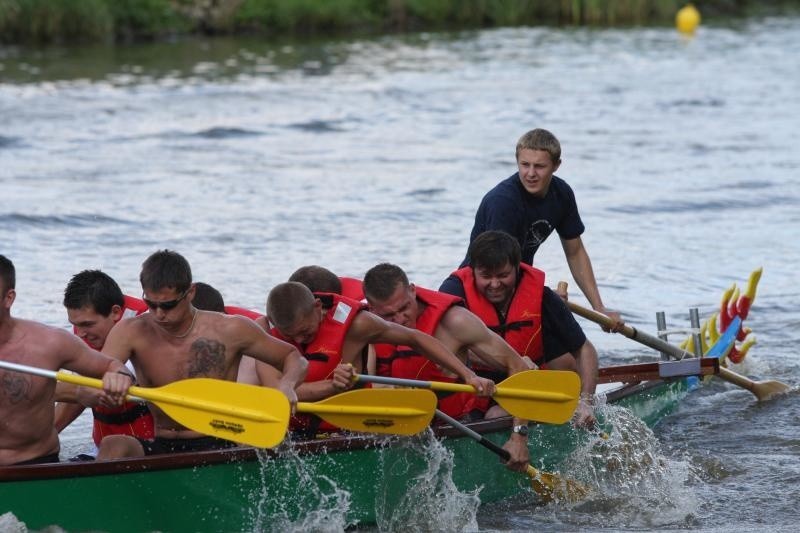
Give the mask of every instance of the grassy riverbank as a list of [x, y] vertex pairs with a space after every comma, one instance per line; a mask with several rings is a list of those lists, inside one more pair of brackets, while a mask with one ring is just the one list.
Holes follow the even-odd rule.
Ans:
[[[107, 42], [162, 38], [188, 34], [256, 34], [270, 37], [283, 35], [357, 32], [366, 33], [503, 26], [572, 24], [579, 25], [671, 24], [675, 13], [684, 4], [685, 0], [0, 0], [0, 43], [40, 43]], [[800, 1], [700, 0], [694, 2], [706, 18], [720, 15], [733, 16], [746, 15], [757, 9], [799, 6]]]

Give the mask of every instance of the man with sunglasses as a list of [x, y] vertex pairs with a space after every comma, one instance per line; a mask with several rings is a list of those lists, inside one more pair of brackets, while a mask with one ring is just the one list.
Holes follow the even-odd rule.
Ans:
[[[142, 300], [123, 294], [118, 284], [107, 274], [99, 270], [85, 270], [74, 275], [65, 288], [63, 303], [67, 311], [68, 319], [73, 326], [73, 332], [92, 348], [101, 351], [112, 327], [122, 319], [137, 316], [147, 311], [147, 307]], [[100, 394], [98, 390], [58, 382], [56, 396], [59, 402], [56, 406], [56, 429], [60, 432], [70, 424], [88, 407], [92, 407], [93, 421], [92, 439], [97, 447], [105, 435], [120, 434], [144, 438], [153, 438], [153, 417], [145, 404], [138, 402], [127, 402], [120, 407], [110, 408], [98, 405]], [[91, 459], [96, 453], [96, 448], [92, 453], [78, 455], [79, 459]]]
[[[91, 377], [102, 377], [104, 388], [103, 401], [109, 405], [120, 405], [124, 399], [126, 391], [133, 381], [133, 377], [120, 362], [97, 352], [66, 331], [28, 320], [13, 318], [10, 311], [15, 299], [15, 267], [9, 259], [0, 254], [0, 361], [18, 364], [53, 371], [63, 368]], [[52, 379], [0, 368], [0, 466], [59, 462], [60, 443], [54, 424], [54, 395], [56, 382]]]
[[[162, 249], [149, 256], [142, 265], [140, 280], [143, 290], [143, 300], [149, 309], [148, 313], [122, 321], [113, 328], [106, 341], [103, 352], [121, 361], [131, 360], [142, 386], [159, 387], [183, 379], [204, 377], [235, 381], [240, 361], [244, 353], [283, 371], [267, 386], [273, 386], [285, 394], [293, 406], [297, 400], [295, 389], [304, 380], [307, 362], [294, 347], [269, 335], [251, 320], [240, 316], [198, 310], [192, 304], [195, 292], [189, 263], [177, 252]], [[121, 457], [137, 457], [150, 454], [183, 452], [230, 447], [232, 443], [204, 435], [181, 426], [155, 406], [150, 405], [155, 421], [155, 439], [136, 439], [128, 436], [112, 435], [102, 440], [97, 460]]]

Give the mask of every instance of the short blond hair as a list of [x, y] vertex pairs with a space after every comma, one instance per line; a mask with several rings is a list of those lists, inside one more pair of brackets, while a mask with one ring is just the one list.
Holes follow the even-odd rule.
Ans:
[[515, 158], [518, 160], [520, 151], [524, 149], [535, 150], [541, 150], [546, 152], [550, 155], [552, 163], [558, 163], [561, 158], [561, 149], [559, 141], [550, 131], [543, 129], [535, 129], [527, 132], [520, 138], [516, 146]]

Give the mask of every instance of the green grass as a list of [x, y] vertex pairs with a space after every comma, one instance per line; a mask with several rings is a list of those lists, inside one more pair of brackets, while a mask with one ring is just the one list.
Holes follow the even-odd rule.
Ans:
[[[33, 43], [109, 42], [123, 40], [154, 39], [177, 34], [225, 34], [248, 33], [271, 37], [276, 36], [353, 32], [381, 33], [388, 31], [426, 30], [504, 26], [558, 24], [591, 25], [671, 24], [678, 9], [686, 2], [682, 0], [217, 0], [213, 2], [206, 0], [0, 0], [0, 42]], [[736, 16], [751, 13], [753, 9], [798, 7], [800, 0], [776, 0], [765, 2], [754, 0], [696, 0], [695, 4], [705, 16]]]

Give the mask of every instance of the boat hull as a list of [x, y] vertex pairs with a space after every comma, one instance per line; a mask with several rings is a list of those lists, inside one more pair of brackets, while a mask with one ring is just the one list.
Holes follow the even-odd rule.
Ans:
[[[118, 531], [252, 531], [273, 529], [277, 521], [292, 523], [327, 506], [345, 509], [345, 524], [374, 523], [411, 490], [428, 469], [432, 447], [424, 445], [425, 438], [404, 439], [361, 436], [341, 436], [267, 450], [246, 448], [105, 462], [71, 463], [0, 468], [0, 514], [11, 512], [32, 530], [57, 525], [69, 531], [103, 530]], [[461, 491], [476, 491], [483, 503], [497, 501], [531, 489], [527, 476], [504, 469], [489, 452], [451, 427], [439, 427], [434, 433], [453, 457], [452, 483]], [[608, 402], [625, 406], [651, 426], [674, 409], [688, 389], [685, 378], [670, 383], [652, 382], [624, 387], [608, 394]], [[531, 428], [530, 443], [532, 463], [541, 470], [556, 471], [581, 439], [586, 439], [586, 433], [574, 430], [568, 425], [537, 425]], [[470, 427], [501, 446], [509, 436], [510, 418], [472, 423]]]

